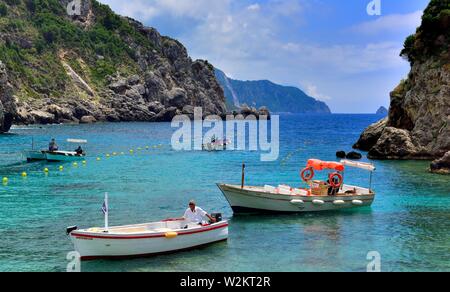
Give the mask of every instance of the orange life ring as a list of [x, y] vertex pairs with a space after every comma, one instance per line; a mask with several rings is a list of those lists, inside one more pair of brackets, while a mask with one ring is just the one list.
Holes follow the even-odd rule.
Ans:
[[311, 166], [310, 168], [306, 168], [302, 170], [301, 175], [302, 180], [306, 182], [310, 181], [314, 178], [315, 174], [314, 170]]
[[[336, 188], [340, 188], [343, 182], [343, 176], [339, 173], [333, 173], [329, 175], [329, 183], [331, 187]], [[337, 179], [337, 182], [334, 180]]]

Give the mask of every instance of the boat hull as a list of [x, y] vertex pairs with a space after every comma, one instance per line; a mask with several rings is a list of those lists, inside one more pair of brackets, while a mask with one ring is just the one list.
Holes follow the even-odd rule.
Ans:
[[228, 201], [234, 213], [293, 213], [330, 211], [363, 207], [371, 206], [375, 198], [374, 194], [348, 196], [309, 196], [289, 195], [275, 194], [267, 192], [257, 191], [253, 191], [247, 188], [242, 189], [236, 186], [222, 184], [218, 186]]
[[45, 151], [25, 151], [24, 154], [28, 162], [38, 161], [42, 161], [47, 160], [46, 156]]
[[228, 222], [221, 222], [213, 225], [186, 230], [174, 230], [177, 234], [174, 238], [168, 237], [166, 232], [158, 233], [146, 233], [129, 235], [107, 234], [109, 233], [97, 234], [92, 234], [88, 232], [73, 231], [70, 236], [76, 250], [80, 255], [82, 260], [132, 258], [143, 257], [176, 252], [195, 248], [218, 242], [225, 241], [228, 239]]
[[71, 162], [83, 160], [85, 159], [85, 155], [79, 155], [73, 152], [47, 152], [46, 155], [46, 160], [50, 162]]

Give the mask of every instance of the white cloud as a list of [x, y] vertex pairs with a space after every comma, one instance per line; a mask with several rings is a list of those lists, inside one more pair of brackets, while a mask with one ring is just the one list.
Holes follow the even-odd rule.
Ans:
[[259, 11], [261, 9], [260, 5], [256, 3], [256, 4], [249, 5], [247, 8], [247, 10], [252, 11]]
[[305, 86], [305, 91], [308, 95], [317, 99], [321, 101], [327, 101], [331, 100], [331, 98], [330, 96], [319, 93], [317, 86], [310, 83], [307, 83]]
[[418, 11], [408, 14], [393, 14], [379, 17], [375, 20], [367, 22], [362, 23], [351, 28], [352, 31], [355, 32], [370, 35], [393, 32], [395, 33], [400, 32], [406, 32], [410, 33], [414, 32], [421, 22], [421, 18], [423, 14], [423, 11]]
[[174, 17], [188, 17], [194, 19], [205, 19], [210, 15], [220, 11], [226, 10], [232, 0], [194, 0], [196, 1], [188, 0], [154, 0], [150, 1], [142, 0], [129, 0], [125, 1], [121, 0], [99, 0], [103, 3], [110, 5], [112, 9], [120, 14], [136, 18], [141, 21], [146, 22], [151, 20], [155, 17], [163, 15], [170, 15]]

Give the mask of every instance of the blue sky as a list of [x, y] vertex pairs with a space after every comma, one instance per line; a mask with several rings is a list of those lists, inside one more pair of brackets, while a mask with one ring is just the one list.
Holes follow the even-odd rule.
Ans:
[[409, 64], [399, 56], [405, 38], [414, 32], [420, 21], [420, 17], [429, 0], [381, 0], [381, 16], [369, 16], [366, 9], [371, 0], [185, 0], [99, 0], [111, 6], [117, 13], [135, 18], [145, 24], [156, 28], [163, 34], [180, 40], [188, 49], [191, 56], [195, 59], [206, 59], [233, 78], [244, 80], [268, 79], [281, 84], [297, 86], [313, 96], [328, 103], [334, 113], [373, 113], [382, 105], [387, 107], [389, 103], [389, 93], [409, 71]]

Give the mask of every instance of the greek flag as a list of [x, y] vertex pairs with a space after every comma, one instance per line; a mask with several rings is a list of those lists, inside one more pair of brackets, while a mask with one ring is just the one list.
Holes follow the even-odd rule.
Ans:
[[109, 210], [108, 209], [108, 205], [106, 201], [106, 199], [103, 203], [102, 207], [102, 211], [104, 214], [105, 215], [107, 214]]

